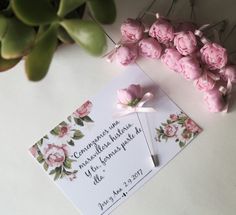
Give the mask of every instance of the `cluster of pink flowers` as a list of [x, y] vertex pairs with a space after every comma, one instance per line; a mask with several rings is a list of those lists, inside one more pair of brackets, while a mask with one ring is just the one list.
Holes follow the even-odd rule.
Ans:
[[121, 41], [119, 44], [109, 57], [115, 60], [120, 64], [124, 65], [128, 65], [135, 62], [139, 56], [152, 59], [159, 59], [170, 69], [182, 75], [186, 80], [194, 81], [194, 86], [199, 90], [204, 92], [204, 103], [210, 112], [220, 112], [227, 109], [229, 96], [233, 84], [236, 83], [236, 65], [231, 65], [228, 59], [227, 50], [219, 44], [209, 41], [200, 34], [195, 24], [189, 23], [184, 23], [174, 24], [166, 18], [162, 17], [158, 17], [156, 21], [146, 30], [143, 23], [140, 20], [128, 19], [121, 25]]

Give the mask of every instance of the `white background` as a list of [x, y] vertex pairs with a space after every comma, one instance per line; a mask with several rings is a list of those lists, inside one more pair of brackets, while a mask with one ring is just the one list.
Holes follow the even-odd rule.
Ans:
[[[27, 149], [37, 140], [79, 106], [84, 101], [98, 91], [114, 77], [124, 69], [113, 64], [109, 64], [103, 59], [91, 57], [82, 51], [79, 47], [73, 45], [61, 47], [56, 52], [49, 73], [45, 79], [38, 83], [32, 83], [26, 80], [24, 72], [23, 62], [10, 71], [0, 74], [0, 135], [1, 145], [0, 168], [1, 172], [0, 183], [0, 210], [3, 215], [37, 215], [48, 214], [63, 215], [67, 214], [74, 215], [79, 214], [76, 210], [51, 181], [39, 169], [37, 165], [28, 154]], [[177, 104], [205, 130], [198, 138], [181, 153], [139, 191], [117, 209], [113, 214], [118, 215], [146, 214], [151, 215], [234, 215], [236, 210], [236, 155], [236, 102], [231, 103], [230, 114], [209, 114], [201, 104], [202, 95], [194, 89], [191, 83], [184, 80], [180, 77], [166, 69], [158, 71], [158, 67], [165, 68], [160, 62], [142, 59], [137, 62], [143, 70], [150, 75]], [[196, 7], [197, 19], [201, 24], [228, 18], [233, 25], [236, 21], [234, 0], [199, 0]], [[119, 38], [119, 24], [128, 17], [134, 17], [152, 1], [117, 0], [118, 18], [114, 25], [105, 27], [107, 31], [116, 42]], [[174, 16], [189, 12], [183, 8], [188, 6], [188, 0], [181, 0]], [[160, 8], [168, 7], [169, 0], [160, 0], [160, 2], [166, 2], [164, 6], [160, 3]], [[233, 50], [233, 46], [229, 42], [228, 47]]]

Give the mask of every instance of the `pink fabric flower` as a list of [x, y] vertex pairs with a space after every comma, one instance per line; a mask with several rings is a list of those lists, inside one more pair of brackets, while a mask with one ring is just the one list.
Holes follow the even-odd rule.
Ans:
[[142, 39], [145, 29], [145, 28], [141, 22], [137, 20], [129, 18], [121, 25], [121, 29], [122, 39], [123, 40], [127, 42], [136, 42]]
[[171, 124], [167, 125], [164, 127], [164, 134], [168, 137], [172, 137], [176, 135], [178, 129], [177, 126], [173, 125], [169, 125]]
[[181, 72], [179, 64], [179, 60], [180, 60], [182, 56], [180, 54], [175, 48], [167, 48], [161, 58], [162, 62], [167, 65], [170, 69], [175, 71], [177, 72]]
[[223, 97], [220, 91], [216, 89], [209, 91], [204, 94], [204, 103], [206, 104], [207, 108], [210, 112], [221, 112], [224, 108], [226, 106], [226, 102]]
[[90, 101], [87, 101], [73, 113], [74, 116], [78, 118], [81, 118], [86, 116], [91, 112], [92, 104]]
[[187, 130], [193, 133], [201, 131], [200, 130], [200, 129], [196, 123], [192, 120], [189, 118], [188, 119], [184, 121], [186, 122], [184, 123]]
[[236, 83], [236, 65], [229, 65], [231, 66], [226, 66], [224, 70], [221, 74], [222, 79], [226, 81], [228, 81], [228, 78], [232, 83]]
[[208, 69], [212, 70], [221, 69], [226, 65], [228, 59], [226, 49], [219, 45], [220, 44], [212, 43], [207, 43], [201, 48], [200, 53], [201, 51], [201, 58], [203, 62], [207, 65]]
[[179, 60], [179, 65], [182, 73], [184, 77], [188, 80], [194, 80], [200, 77], [202, 73], [202, 69], [201, 68], [198, 60], [194, 57], [186, 56], [188, 57], [184, 57]]
[[200, 91], [204, 92], [209, 91], [213, 89], [216, 83], [217, 82], [210, 77], [209, 78], [209, 74], [208, 76], [206, 71], [201, 77], [194, 81], [194, 84], [196, 88]]
[[174, 39], [174, 45], [176, 48], [180, 53], [181, 54], [185, 56], [191, 54], [196, 51], [197, 45], [197, 41], [195, 35], [190, 31], [186, 31], [188, 32], [181, 32], [177, 33]]
[[63, 163], [68, 155], [68, 146], [64, 144], [60, 145], [61, 146], [53, 144], [49, 144], [48, 143], [47, 148], [44, 149], [44, 157], [45, 161], [49, 166], [54, 167], [59, 167], [63, 165]]
[[155, 59], [159, 59], [161, 56], [162, 52], [162, 48], [158, 41], [153, 38], [144, 38], [146, 39], [142, 39], [139, 43], [139, 54], [144, 57]]
[[164, 19], [160, 19], [160, 18], [155, 22], [153, 23], [149, 31], [149, 35], [154, 38], [155, 38], [161, 43], [166, 44], [172, 41], [173, 41], [174, 37], [174, 29], [170, 22]]
[[138, 50], [137, 46], [133, 44], [128, 44], [130, 45], [126, 44], [128, 45], [123, 45], [117, 49], [116, 54], [116, 62], [120, 64], [125, 66], [135, 62], [136, 58], [137, 60], [138, 54]]
[[128, 105], [132, 106], [137, 104], [137, 102], [139, 102], [143, 96], [143, 94], [141, 86], [139, 85], [132, 84], [127, 88], [118, 90], [117, 93], [118, 99], [121, 104]]

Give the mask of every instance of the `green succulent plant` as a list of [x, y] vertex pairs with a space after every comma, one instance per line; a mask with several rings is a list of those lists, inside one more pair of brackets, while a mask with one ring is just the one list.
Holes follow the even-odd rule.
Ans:
[[52, 58], [57, 46], [63, 43], [75, 43], [93, 55], [98, 55], [102, 54], [106, 46], [106, 38], [103, 30], [96, 22], [82, 19], [86, 5], [90, 12], [97, 21], [103, 24], [110, 24], [114, 22], [116, 15], [116, 10], [114, 0], [0, 0], [0, 71], [5, 71], [13, 67], [23, 58], [25, 61], [25, 69], [28, 79], [32, 81], [38, 81], [44, 78], [49, 69]]

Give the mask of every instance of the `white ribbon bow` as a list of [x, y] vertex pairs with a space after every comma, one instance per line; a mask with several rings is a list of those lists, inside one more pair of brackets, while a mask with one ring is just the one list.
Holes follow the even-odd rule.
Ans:
[[148, 101], [153, 98], [153, 94], [149, 92], [147, 92], [139, 102], [134, 106], [132, 106], [125, 104], [118, 103], [117, 106], [117, 108], [121, 110], [120, 112], [115, 115], [115, 116], [120, 117], [128, 115], [133, 113], [137, 113], [140, 112], [145, 113], [156, 112], [156, 110], [154, 108], [150, 107], [143, 107], [144, 104]]

